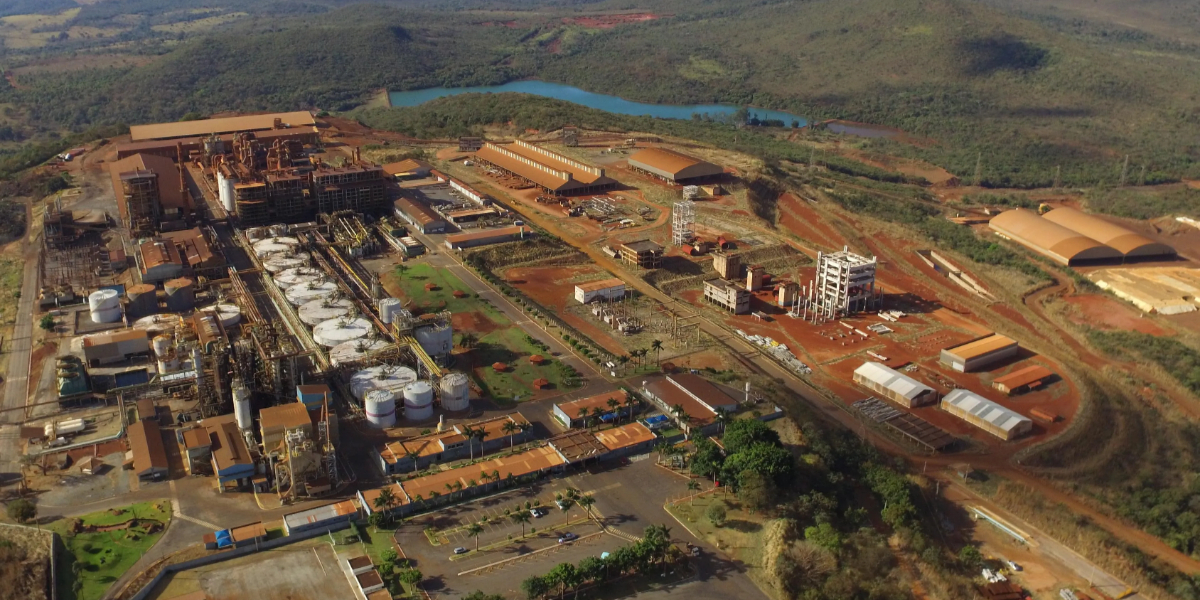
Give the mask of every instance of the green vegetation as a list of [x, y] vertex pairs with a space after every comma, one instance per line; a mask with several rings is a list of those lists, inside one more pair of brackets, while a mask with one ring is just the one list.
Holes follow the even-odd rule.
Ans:
[[34, 520], [37, 514], [37, 507], [30, 501], [23, 498], [19, 498], [8, 503], [6, 507], [6, 512], [9, 518], [19, 523], [25, 523]]
[[640, 541], [619, 548], [604, 559], [593, 556], [584, 558], [578, 564], [560, 563], [544, 576], [531, 576], [522, 582], [521, 589], [529, 600], [551, 597], [565, 597], [566, 590], [578, 588], [586, 584], [601, 585], [611, 579], [620, 577], [626, 574], [654, 574], [660, 571], [664, 574], [671, 563], [681, 558], [670, 540], [670, 528], [658, 524], [646, 527], [644, 535]]
[[[171, 517], [170, 504], [165, 501], [141, 503], [54, 522], [46, 527], [59, 535], [66, 550], [57, 569], [58, 590], [61, 596], [71, 600], [92, 600], [101, 598], [109, 586], [140, 559], [161, 537]], [[110, 529], [102, 532], [96, 529]]]
[[[546, 379], [552, 388], [560, 389], [575, 378], [574, 373], [560, 368], [561, 363], [546, 355], [546, 362], [536, 366], [528, 360], [530, 356], [540, 353], [541, 349], [529, 343], [519, 328], [506, 327], [479, 337], [472, 351], [472, 360], [476, 366], [475, 374], [481, 388], [492, 398], [502, 401], [517, 399], [527, 400], [534, 392], [533, 381], [540, 378]], [[492, 368], [493, 363], [504, 363], [508, 368], [501, 373]]]
[[[1176, 338], [1152, 335], [1136, 331], [1107, 331], [1092, 329], [1088, 331], [1088, 338], [1092, 345], [1104, 352], [1115, 356], [1127, 358], [1156, 365], [1165, 371], [1193, 394], [1200, 395], [1200, 352]], [[1196, 537], [1195, 541], [1200, 543], [1200, 537]]]
[[1086, 195], [1087, 207], [1093, 211], [1134, 219], [1150, 219], [1165, 216], [1200, 216], [1200, 192], [1193, 190], [1186, 186], [1174, 186], [1167, 190], [1140, 188], [1100, 188], [1089, 190]]

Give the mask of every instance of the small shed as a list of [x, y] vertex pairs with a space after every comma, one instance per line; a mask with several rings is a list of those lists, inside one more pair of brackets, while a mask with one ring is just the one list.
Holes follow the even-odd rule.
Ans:
[[94, 456], [88, 456], [79, 461], [80, 471], [86, 475], [94, 475], [99, 473], [104, 467], [104, 463], [98, 458]]

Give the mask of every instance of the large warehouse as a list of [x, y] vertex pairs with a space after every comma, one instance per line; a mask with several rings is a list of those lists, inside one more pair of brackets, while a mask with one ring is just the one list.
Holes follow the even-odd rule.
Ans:
[[1045, 214], [1042, 218], [1097, 241], [1118, 251], [1127, 259], [1150, 258], [1164, 258], [1173, 256], [1177, 253], [1171, 246], [1155, 242], [1128, 229], [1070, 207], [1060, 207]]
[[130, 139], [134, 142], [157, 140], [163, 140], [235, 133], [236, 132], [255, 132], [304, 127], [315, 128], [316, 122], [311, 113], [304, 111], [255, 115], [130, 126]]
[[962, 419], [975, 426], [1004, 440], [1011, 440], [1032, 431], [1032, 421], [1025, 417], [996, 403], [965, 389], [956, 389], [946, 395], [942, 400], [941, 406], [945, 411]]
[[721, 176], [724, 172], [722, 168], [714, 164], [664, 148], [648, 148], [633, 154], [628, 160], [629, 167], [638, 172], [675, 184], [693, 184]]
[[474, 155], [478, 161], [524, 180], [545, 192], [554, 196], [602, 193], [615, 187], [617, 182], [605, 175], [604, 169], [593, 167], [529, 143], [518, 140], [511, 144], [499, 145], [488, 142]]
[[934, 389], [877, 362], [865, 362], [854, 371], [853, 380], [857, 383], [907, 408], [912, 408], [937, 402], [938, 394]]
[[1119, 261], [1124, 257], [1120, 251], [1054, 222], [1044, 219], [1031, 210], [1016, 209], [1003, 212], [990, 220], [989, 227], [1001, 236], [1021, 244], [1064, 265], [1073, 265], [1094, 261]]
[[1019, 344], [1011, 339], [1001, 335], [992, 333], [963, 343], [943, 349], [940, 354], [940, 361], [958, 372], [968, 372], [975, 371], [994, 363], [1017, 355], [1019, 351]]

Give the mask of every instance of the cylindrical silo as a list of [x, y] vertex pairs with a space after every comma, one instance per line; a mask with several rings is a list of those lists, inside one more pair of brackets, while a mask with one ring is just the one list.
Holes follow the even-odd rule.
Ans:
[[392, 391], [397, 396], [401, 395], [405, 386], [417, 380], [415, 371], [406, 367], [397, 367], [382, 365], [361, 370], [353, 374], [350, 379], [350, 387], [352, 395], [359, 401], [363, 400], [366, 393], [374, 389], [386, 389]]
[[164, 287], [166, 294], [166, 301], [167, 309], [172, 312], [185, 312], [194, 308], [195, 303], [194, 280], [184, 277], [175, 279], [165, 282]]
[[433, 389], [428, 381], [421, 380], [408, 384], [403, 390], [405, 418], [410, 421], [424, 421], [433, 417]]
[[452, 328], [447, 324], [439, 324], [418, 329], [415, 333], [416, 338], [425, 352], [431, 356], [439, 356], [449, 354], [453, 346], [453, 335]]
[[340, 318], [349, 315], [354, 308], [353, 302], [346, 298], [328, 298], [314, 300], [301, 305], [298, 310], [299, 319], [308, 326], [313, 327], [327, 320]]
[[391, 390], [381, 389], [376, 389], [366, 393], [364, 401], [364, 410], [367, 416], [368, 423], [373, 427], [381, 429], [393, 427], [396, 422], [395, 394]]
[[324, 347], [333, 347], [345, 342], [364, 338], [372, 332], [371, 322], [363, 318], [344, 318], [334, 319], [319, 324], [313, 328], [313, 340]]
[[291, 286], [306, 283], [315, 279], [319, 279], [321, 275], [320, 271], [309, 267], [302, 266], [300, 267], [295, 267], [280, 271], [273, 276], [273, 280], [280, 289], [286, 289]]
[[469, 379], [465, 374], [458, 372], [450, 372], [442, 378], [440, 384], [441, 402], [443, 410], [449, 412], [458, 412], [470, 409], [469, 396]]
[[249, 430], [253, 428], [251, 403], [251, 395], [249, 390], [239, 378], [233, 382], [232, 388], [232, 392], [234, 403], [236, 421], [240, 429], [245, 430]]
[[370, 353], [386, 348], [389, 344], [386, 340], [376, 338], [374, 339], [361, 339], [344, 342], [330, 349], [329, 354], [329, 360], [335, 366], [345, 363], [361, 359]]
[[333, 281], [325, 281], [323, 282], [313, 281], [308, 283], [289, 287], [284, 293], [288, 301], [295, 306], [299, 306], [315, 300], [321, 300], [332, 297], [338, 292], [338, 287]]
[[271, 255], [264, 260], [263, 264], [265, 269], [269, 272], [274, 273], [284, 271], [289, 269], [308, 266], [310, 263], [310, 255], [305, 252], [285, 252]]
[[148, 284], [140, 284], [131, 286], [127, 289], [126, 294], [128, 300], [127, 313], [133, 318], [139, 318], [157, 313], [158, 308], [157, 291], [154, 285]]
[[383, 298], [378, 301], [378, 307], [380, 319], [384, 324], [391, 324], [393, 317], [398, 310], [402, 308], [402, 303], [399, 299], [393, 298]]
[[265, 258], [274, 254], [283, 253], [290, 253], [294, 252], [299, 244], [299, 240], [293, 237], [277, 236], [264, 239], [253, 244], [253, 249], [256, 255], [260, 258]]
[[179, 370], [180, 364], [178, 356], [172, 351], [168, 351], [166, 355], [161, 355], [157, 361], [157, 370], [160, 375], [174, 372]]
[[235, 214], [236, 208], [234, 187], [238, 180], [236, 177], [226, 177], [218, 170], [218, 195], [220, 203], [227, 213]]
[[245, 235], [251, 243], [259, 241], [270, 236], [269, 230], [265, 227], [253, 227], [245, 230]]
[[159, 358], [165, 357], [170, 351], [173, 345], [173, 338], [168, 335], [158, 335], [153, 338], [152, 342], [152, 346], [155, 356]]
[[110, 323], [120, 321], [122, 314], [119, 299], [119, 293], [111, 289], [103, 289], [96, 291], [89, 295], [89, 307], [92, 320], [95, 323]]
[[236, 304], [228, 303], [222, 303], [201, 309], [204, 311], [215, 315], [223, 327], [227, 329], [234, 327], [240, 322], [241, 310]]

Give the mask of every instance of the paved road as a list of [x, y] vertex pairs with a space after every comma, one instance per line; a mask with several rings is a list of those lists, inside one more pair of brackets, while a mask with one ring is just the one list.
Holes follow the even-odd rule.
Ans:
[[[20, 444], [19, 425], [25, 418], [25, 411], [20, 409], [26, 406], [29, 397], [28, 384], [32, 346], [33, 309], [38, 290], [39, 260], [26, 260], [13, 334], [8, 342], [9, 358], [3, 397], [0, 403], [0, 419], [0, 488], [11, 481], [20, 479]], [[22, 243], [22, 253], [28, 255], [29, 244], [27, 236]]]

